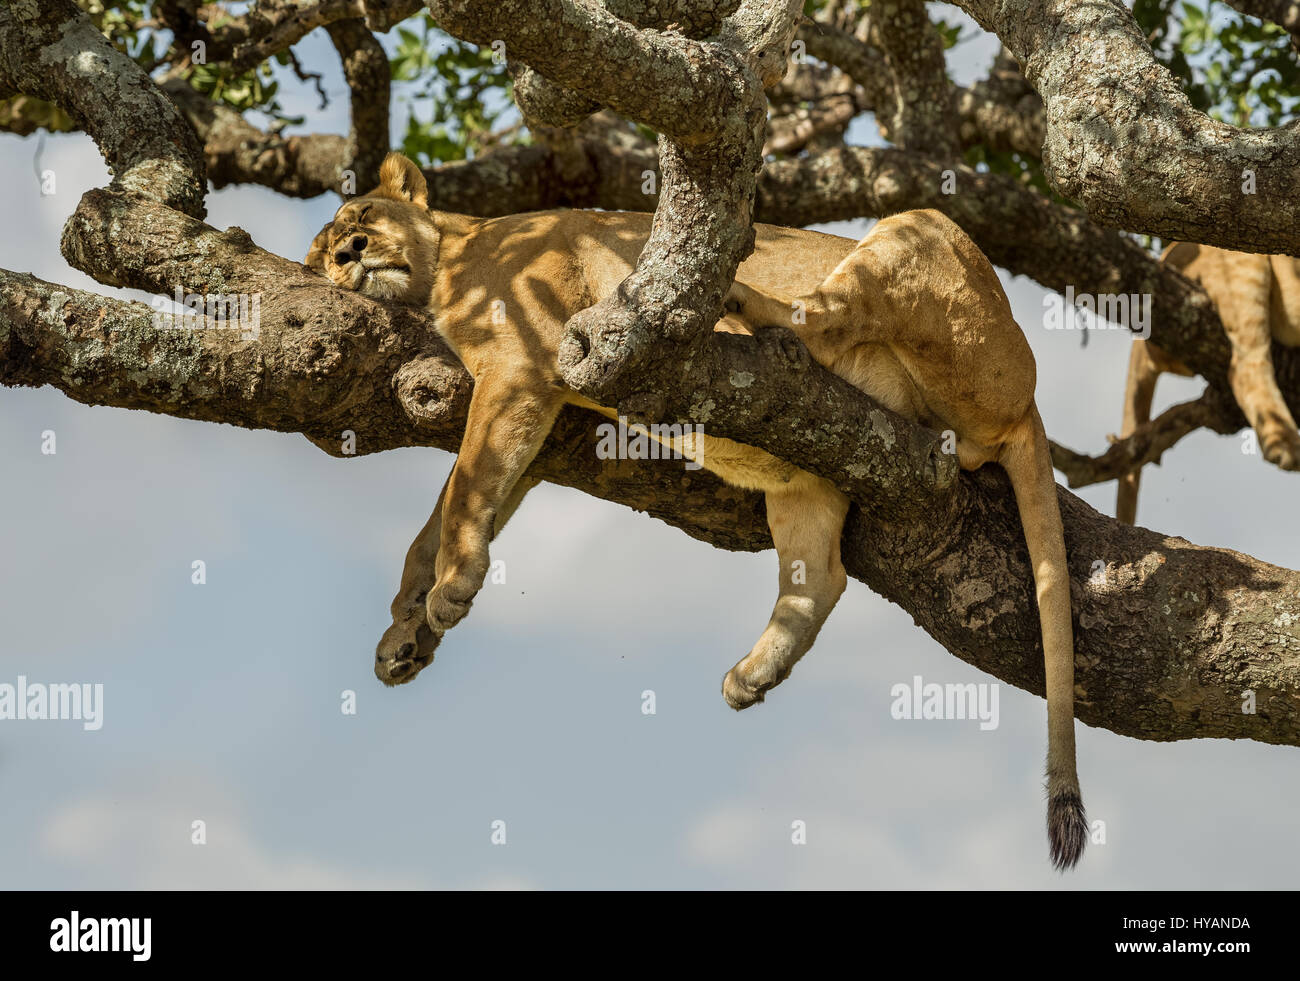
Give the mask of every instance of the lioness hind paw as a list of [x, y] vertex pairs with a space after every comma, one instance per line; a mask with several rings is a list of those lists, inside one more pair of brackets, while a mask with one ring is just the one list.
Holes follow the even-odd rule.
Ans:
[[722, 692], [724, 699], [731, 708], [739, 711], [765, 700], [765, 693], [772, 685], [751, 686], [740, 679], [734, 667], [723, 679]]
[[467, 615], [472, 605], [472, 594], [469, 598], [460, 599], [444, 590], [435, 590], [430, 593], [427, 604], [427, 617], [429, 627], [435, 631], [441, 633], [451, 629]]
[[412, 630], [409, 621], [389, 628], [377, 647], [374, 670], [377, 678], [386, 685], [395, 686], [409, 682], [433, 661], [435, 652], [441, 640], [441, 634], [435, 633], [424, 622]]
[[1290, 471], [1300, 470], [1300, 438], [1291, 437], [1289, 438], [1272, 438], [1262, 442], [1262, 451], [1267, 461], [1282, 469]]

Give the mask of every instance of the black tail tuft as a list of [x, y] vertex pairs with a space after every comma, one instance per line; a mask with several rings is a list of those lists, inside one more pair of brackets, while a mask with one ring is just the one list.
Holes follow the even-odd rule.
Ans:
[[1075, 791], [1063, 791], [1052, 795], [1049, 799], [1048, 812], [1048, 827], [1052, 864], [1056, 869], [1063, 871], [1074, 867], [1082, 855], [1089, 836], [1089, 830], [1081, 797]]

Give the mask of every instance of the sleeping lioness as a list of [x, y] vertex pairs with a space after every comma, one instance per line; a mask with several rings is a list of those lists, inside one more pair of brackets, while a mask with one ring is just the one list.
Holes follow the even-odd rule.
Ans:
[[[1300, 260], [1289, 256], [1242, 253], [1199, 244], [1177, 243], [1166, 248], [1160, 259], [1199, 284], [1214, 304], [1232, 347], [1229, 380], [1235, 399], [1255, 433], [1265, 459], [1285, 470], [1300, 470], [1300, 432], [1280, 390], [1274, 372], [1271, 347], [1273, 340], [1288, 346], [1300, 346]], [[1130, 435], [1149, 419], [1156, 382], [1162, 372], [1191, 377], [1194, 372], [1150, 342], [1135, 338], [1131, 351], [1121, 438]], [[1116, 518], [1129, 525], [1135, 523], [1141, 470], [1119, 478]]]
[[[460, 453], [430, 519], [409, 551], [390, 626], [376, 652], [376, 674], [388, 685], [408, 682], [431, 661], [442, 635], [465, 616], [489, 569], [488, 546], [531, 485], [521, 478], [566, 402], [616, 418], [616, 410], [594, 404], [566, 387], [557, 368], [556, 353], [569, 317], [613, 291], [631, 271], [650, 230], [650, 214], [555, 211], [484, 220], [427, 211], [427, 187], [420, 169], [398, 153], [384, 160], [378, 189], [344, 204], [312, 244], [306, 262], [338, 284], [379, 299], [422, 305], [435, 312], [439, 330], [476, 380]], [[933, 429], [954, 431], [959, 463], [968, 470], [996, 461], [1012, 478], [1035, 576], [1044, 650], [1049, 724], [1048, 776], [1050, 853], [1059, 868], [1075, 864], [1084, 848], [1086, 826], [1076, 773], [1073, 724], [1073, 644], [1066, 553], [1047, 443], [1034, 401], [1035, 363], [989, 261], [956, 225], [936, 211], [912, 211], [881, 220], [861, 243], [819, 233], [758, 225], [754, 253], [739, 266], [723, 329], [746, 332], [768, 325], [791, 326], [817, 360], [897, 412]], [[755, 704], [784, 679], [809, 647], [847, 584], [839, 549], [849, 502], [832, 484], [753, 447], [693, 433], [667, 442], [732, 484], [764, 492], [770, 528], [783, 570], [800, 560], [803, 576], [782, 576], [777, 603], [754, 648], [723, 679], [723, 696], [735, 710]], [[805, 317], [790, 317], [797, 298]]]

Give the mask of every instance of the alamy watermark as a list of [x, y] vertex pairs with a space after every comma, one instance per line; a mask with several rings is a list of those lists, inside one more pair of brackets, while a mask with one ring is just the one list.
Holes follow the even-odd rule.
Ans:
[[[186, 294], [177, 286], [173, 297], [156, 296], [150, 301], [154, 311], [151, 323], [155, 329], [199, 329], [238, 330], [242, 340], [256, 340], [260, 333], [260, 293], [248, 294]], [[179, 309], [166, 309], [170, 298]]]
[[[596, 428], [599, 436], [596, 448], [597, 459], [631, 459], [635, 460], [686, 459], [685, 470], [700, 470], [703, 466], [703, 447], [704, 425], [658, 424], [628, 424], [626, 417], [619, 415], [617, 427], [614, 423], [602, 423]], [[682, 452], [684, 443], [689, 440], [689, 456]]]
[[0, 721], [49, 720], [78, 720], [83, 722], [83, 730], [98, 731], [103, 726], [103, 683], [61, 684], [28, 683], [26, 675], [19, 675], [16, 684], [0, 683]]
[[999, 724], [999, 685], [995, 683], [925, 683], [920, 675], [914, 676], [911, 683], [897, 683], [890, 688], [890, 695], [894, 700], [891, 706], [891, 715], [895, 720], [934, 719], [978, 720], [981, 731], [995, 730]]
[[1151, 336], [1152, 294], [1102, 294], [1076, 293], [1073, 286], [1067, 286], [1063, 297], [1051, 292], [1043, 298], [1044, 313], [1043, 326], [1049, 330], [1091, 330], [1104, 329], [1125, 330], [1144, 340]]
[[134, 962], [148, 961], [151, 956], [151, 918], [131, 917], [82, 917], [78, 910], [71, 910], [69, 917], [58, 917], [51, 921], [50, 950], [54, 952], [117, 952], [130, 953]]

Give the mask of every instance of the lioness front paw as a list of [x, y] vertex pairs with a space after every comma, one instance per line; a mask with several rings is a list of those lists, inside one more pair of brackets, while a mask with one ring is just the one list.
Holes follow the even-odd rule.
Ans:
[[1300, 433], [1284, 431], [1278, 431], [1261, 436], [1260, 442], [1263, 455], [1267, 461], [1284, 470], [1300, 470]]
[[722, 692], [725, 701], [732, 708], [739, 711], [764, 700], [764, 695], [766, 688], [757, 688], [750, 685], [738, 675], [737, 668], [733, 667], [723, 679]]
[[789, 671], [782, 668], [783, 658], [770, 656], [756, 656], [752, 653], [735, 665], [724, 678], [722, 688], [723, 697], [731, 707], [739, 711], [764, 700], [765, 693], [788, 677]]
[[442, 636], [430, 629], [423, 615], [417, 614], [406, 617], [389, 627], [377, 646], [375, 657], [375, 673], [378, 679], [386, 685], [393, 686], [406, 683], [414, 679], [418, 673], [431, 663]]
[[478, 586], [463, 579], [452, 578], [436, 587], [429, 592], [426, 609], [428, 624], [436, 632], [444, 632], [452, 628], [466, 616], [478, 591]]
[[792, 328], [781, 326], [767, 325], [756, 331], [755, 335], [761, 350], [766, 357], [776, 360], [784, 360], [792, 369], [799, 370], [807, 368], [809, 363], [809, 352]]

